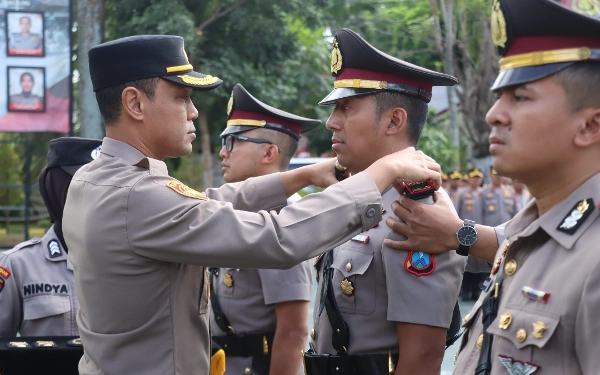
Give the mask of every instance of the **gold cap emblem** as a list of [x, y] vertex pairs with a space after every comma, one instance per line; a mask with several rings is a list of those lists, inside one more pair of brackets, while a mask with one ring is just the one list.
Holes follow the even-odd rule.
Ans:
[[342, 58], [341, 51], [340, 51], [337, 39], [333, 39], [333, 47], [331, 57], [331, 72], [335, 74], [336, 74], [341, 70], [342, 66]]
[[233, 285], [233, 278], [231, 274], [229, 273], [225, 273], [223, 278], [223, 282], [226, 287], [231, 288]]
[[517, 264], [516, 260], [512, 259], [509, 259], [504, 266], [504, 272], [507, 274], [505, 275], [511, 276], [516, 272], [517, 268]]
[[347, 279], [343, 279], [340, 285], [343, 293], [347, 296], [353, 296], [354, 294], [354, 288], [352, 284], [352, 282]]
[[233, 90], [230, 97], [230, 98], [227, 105], [227, 115], [229, 116], [231, 113], [233, 105]]
[[533, 327], [533, 331], [532, 333], [534, 337], [539, 339], [543, 338], [544, 333], [547, 329], [547, 328], [544, 322], [540, 321], [537, 322], [533, 323], [532, 322]]
[[522, 328], [520, 328], [516, 333], [516, 340], [520, 343], [524, 342], [526, 340], [527, 336], [526, 330]]
[[512, 321], [512, 315], [510, 311], [507, 311], [505, 314], [501, 315], [499, 322], [499, 328], [504, 330], [508, 329], [509, 326]]
[[483, 334], [479, 334], [481, 335], [478, 337], [476, 341], [476, 345], [478, 349], [482, 349], [484, 336]]

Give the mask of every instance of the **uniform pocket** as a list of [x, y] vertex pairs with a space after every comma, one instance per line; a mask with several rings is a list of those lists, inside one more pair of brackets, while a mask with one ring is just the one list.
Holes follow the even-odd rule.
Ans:
[[218, 294], [227, 298], [244, 298], [248, 296], [249, 290], [249, 279], [248, 270], [242, 269], [225, 269], [221, 268], [219, 271], [218, 282], [221, 283]]
[[24, 320], [31, 320], [45, 318], [51, 316], [67, 313], [71, 310], [71, 301], [70, 296], [44, 295], [30, 297], [23, 300], [23, 308]]
[[511, 342], [517, 349], [521, 349], [527, 346], [535, 346], [542, 349], [555, 332], [560, 322], [560, 315], [550, 313], [546, 311], [527, 309], [513, 305], [508, 305], [499, 311], [497, 316], [488, 329], [491, 334], [502, 337]]
[[353, 314], [367, 315], [373, 312], [376, 292], [375, 287], [375, 267], [370, 267], [374, 256], [372, 252], [365, 253], [365, 247], [358, 247], [351, 243], [346, 243], [335, 251], [334, 260], [331, 267], [334, 269], [333, 278], [333, 288], [337, 304], [340, 311]]

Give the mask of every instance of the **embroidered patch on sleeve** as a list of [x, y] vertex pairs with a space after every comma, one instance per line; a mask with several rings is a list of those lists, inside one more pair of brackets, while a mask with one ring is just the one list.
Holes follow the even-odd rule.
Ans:
[[11, 273], [9, 270], [1, 266], [0, 267], [0, 276], [4, 278], [4, 279], [8, 279], [10, 277]]
[[435, 263], [434, 254], [427, 253], [418, 251], [409, 251], [408, 255], [404, 263], [405, 268], [408, 272], [413, 274], [419, 277], [422, 276], [428, 275], [434, 272], [435, 268]]
[[204, 200], [210, 200], [205, 194], [192, 189], [187, 186], [176, 180], [170, 180], [166, 186], [172, 189], [178, 193], [185, 196], [197, 199]]

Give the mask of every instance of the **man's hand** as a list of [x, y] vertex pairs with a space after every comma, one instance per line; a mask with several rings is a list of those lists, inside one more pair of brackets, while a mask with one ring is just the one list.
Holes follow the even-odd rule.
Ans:
[[331, 159], [308, 166], [304, 168], [310, 168], [310, 176], [311, 184], [322, 188], [326, 188], [331, 185], [337, 183], [338, 181], [335, 176], [334, 165], [337, 160], [336, 158], [331, 158]]
[[293, 170], [280, 173], [284, 187], [285, 192], [287, 197], [308, 186], [313, 185], [324, 188], [338, 182], [335, 177], [334, 166], [336, 158], [330, 158], [332, 159], [298, 168]]
[[436, 192], [433, 197], [435, 201], [433, 205], [424, 204], [401, 195], [398, 201], [394, 201], [391, 207], [394, 214], [404, 222], [397, 221], [391, 217], [386, 217], [386, 224], [394, 231], [407, 237], [406, 241], [395, 241], [387, 239], [383, 243], [389, 247], [400, 250], [425, 249], [431, 253], [439, 253], [458, 248], [459, 244], [456, 235], [457, 230], [461, 227], [463, 222], [457, 215], [450, 202], [443, 198], [441, 192]]
[[400, 191], [403, 182], [414, 182], [423, 181], [429, 179], [437, 190], [441, 185], [440, 166], [430, 157], [420, 151], [416, 151], [413, 147], [410, 147], [386, 156], [379, 159], [365, 170], [373, 179], [382, 193], [391, 183]]

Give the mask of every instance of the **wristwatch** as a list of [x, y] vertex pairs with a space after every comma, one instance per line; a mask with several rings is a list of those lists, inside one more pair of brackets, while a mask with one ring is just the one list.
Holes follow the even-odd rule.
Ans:
[[456, 233], [457, 239], [459, 243], [458, 249], [456, 250], [457, 254], [464, 256], [468, 256], [471, 246], [477, 241], [478, 237], [477, 232], [474, 227], [475, 222], [471, 220], [465, 219], [462, 227], [460, 227]]

